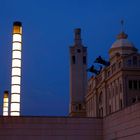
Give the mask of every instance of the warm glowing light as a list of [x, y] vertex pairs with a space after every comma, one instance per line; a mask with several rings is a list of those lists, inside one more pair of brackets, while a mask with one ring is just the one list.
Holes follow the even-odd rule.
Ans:
[[20, 95], [18, 94], [12, 94], [11, 97], [11, 102], [20, 102]]
[[20, 34], [13, 34], [13, 42], [21, 42], [22, 40], [22, 38]]
[[3, 102], [4, 100], [4, 104], [7, 104], [8, 102], [8, 97], [4, 97]]
[[14, 42], [13, 45], [13, 50], [17, 50], [21, 51], [21, 43], [19, 42]]
[[12, 85], [18, 85], [16, 84], [20, 85], [20, 77], [12, 77]]
[[22, 45], [22, 26], [21, 22], [14, 22], [13, 31], [13, 40], [12, 57], [12, 71], [11, 88], [11, 106], [10, 115], [13, 116], [20, 116], [20, 92], [21, 88], [20, 90], [21, 78], [21, 57], [22, 53], [21, 55]]
[[11, 116], [20, 116], [20, 113], [18, 112], [11, 112]]
[[9, 95], [8, 91], [6, 91], [4, 92], [3, 103], [3, 116], [8, 116], [9, 112]]
[[13, 51], [12, 58], [15, 59], [16, 58], [21, 59], [21, 51]]
[[8, 103], [4, 103], [3, 106], [3, 112], [8, 112]]
[[20, 108], [19, 103], [11, 103], [11, 110], [14, 111], [20, 111]]
[[12, 87], [11, 92], [14, 93], [20, 93], [20, 86], [18, 85], [12, 85]]
[[21, 60], [15, 59], [12, 61], [12, 67], [21, 67]]
[[12, 77], [13, 75], [20, 76], [21, 76], [21, 69], [19, 68], [12, 68]]
[[6, 111], [7, 112], [3, 112], [3, 116], [8, 116], [8, 112]]

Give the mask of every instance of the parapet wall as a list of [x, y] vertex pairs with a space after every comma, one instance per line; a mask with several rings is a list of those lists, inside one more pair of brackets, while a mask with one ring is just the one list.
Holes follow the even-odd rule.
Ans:
[[136, 103], [138, 104], [133, 105], [106, 117], [104, 119], [92, 118], [81, 118], [61, 117], [8, 117], [0, 117], [0, 140], [140, 140], [140, 103]]
[[140, 103], [136, 103], [138, 104], [133, 105], [122, 110], [106, 117], [104, 118], [103, 125], [103, 136], [104, 134], [103, 140], [140, 140]]
[[102, 140], [102, 119], [90, 118], [79, 118], [61, 117], [0, 117], [0, 140]]

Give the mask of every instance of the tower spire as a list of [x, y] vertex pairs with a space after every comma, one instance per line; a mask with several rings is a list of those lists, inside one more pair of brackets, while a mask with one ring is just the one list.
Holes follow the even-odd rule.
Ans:
[[80, 28], [76, 28], [74, 32], [75, 34], [75, 45], [81, 45], [82, 44], [81, 35], [81, 29]]
[[117, 35], [117, 39], [127, 39], [128, 37], [128, 36], [124, 31], [124, 20], [122, 18], [121, 23], [121, 32]]
[[121, 32], [124, 32], [124, 20], [122, 18], [121, 23]]

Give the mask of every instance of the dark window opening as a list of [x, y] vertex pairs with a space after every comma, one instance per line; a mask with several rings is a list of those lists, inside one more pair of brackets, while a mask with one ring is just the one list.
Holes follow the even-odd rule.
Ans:
[[112, 71], [113, 73], [116, 69], [116, 65], [114, 63], [112, 66]]
[[83, 109], [82, 108], [81, 104], [79, 104], [79, 110]]
[[118, 65], [119, 69], [121, 66], [121, 62], [119, 62], [119, 67]]
[[102, 97], [103, 99], [102, 91], [99, 96], [99, 104], [102, 104], [102, 99], [103, 101]]
[[133, 81], [134, 85], [134, 89], [137, 89], [137, 81], [135, 80]]
[[109, 113], [111, 113], [111, 105], [109, 105]]
[[77, 52], [80, 53], [82, 51], [79, 49], [77, 49]]
[[129, 89], [132, 89], [132, 80], [129, 80]]
[[131, 60], [130, 58], [127, 62], [127, 65], [130, 66], [131, 66]]
[[140, 59], [138, 63], [139, 63], [139, 67], [140, 65]]
[[99, 110], [99, 117], [103, 117], [103, 109], [102, 106]]
[[137, 65], [137, 56], [134, 56], [133, 59], [133, 65]]
[[75, 56], [72, 56], [72, 63], [75, 64]]
[[76, 109], [75, 107], [76, 111], [78, 110], [78, 106], [76, 104]]
[[107, 74], [109, 78], [110, 75], [110, 71], [109, 70]]
[[122, 100], [120, 100], [120, 109], [122, 109], [122, 104], [123, 106], [122, 101]]
[[117, 95], [118, 93], [118, 87], [116, 85], [116, 90], [115, 91]]
[[83, 56], [83, 64], [86, 64], [86, 56]]
[[132, 98], [132, 103], [135, 103], [136, 102], [136, 98]]

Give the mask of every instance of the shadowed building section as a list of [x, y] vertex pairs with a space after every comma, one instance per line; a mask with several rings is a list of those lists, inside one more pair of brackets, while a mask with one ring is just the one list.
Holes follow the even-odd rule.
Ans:
[[83, 46], [81, 38], [81, 30], [82, 29], [78, 28], [76, 29], [75, 30], [75, 44], [71, 47], [70, 48], [70, 104], [69, 115], [72, 116], [85, 116], [86, 112], [85, 102], [85, 98], [87, 83], [87, 71], [86, 73], [87, 65], [87, 48]]

